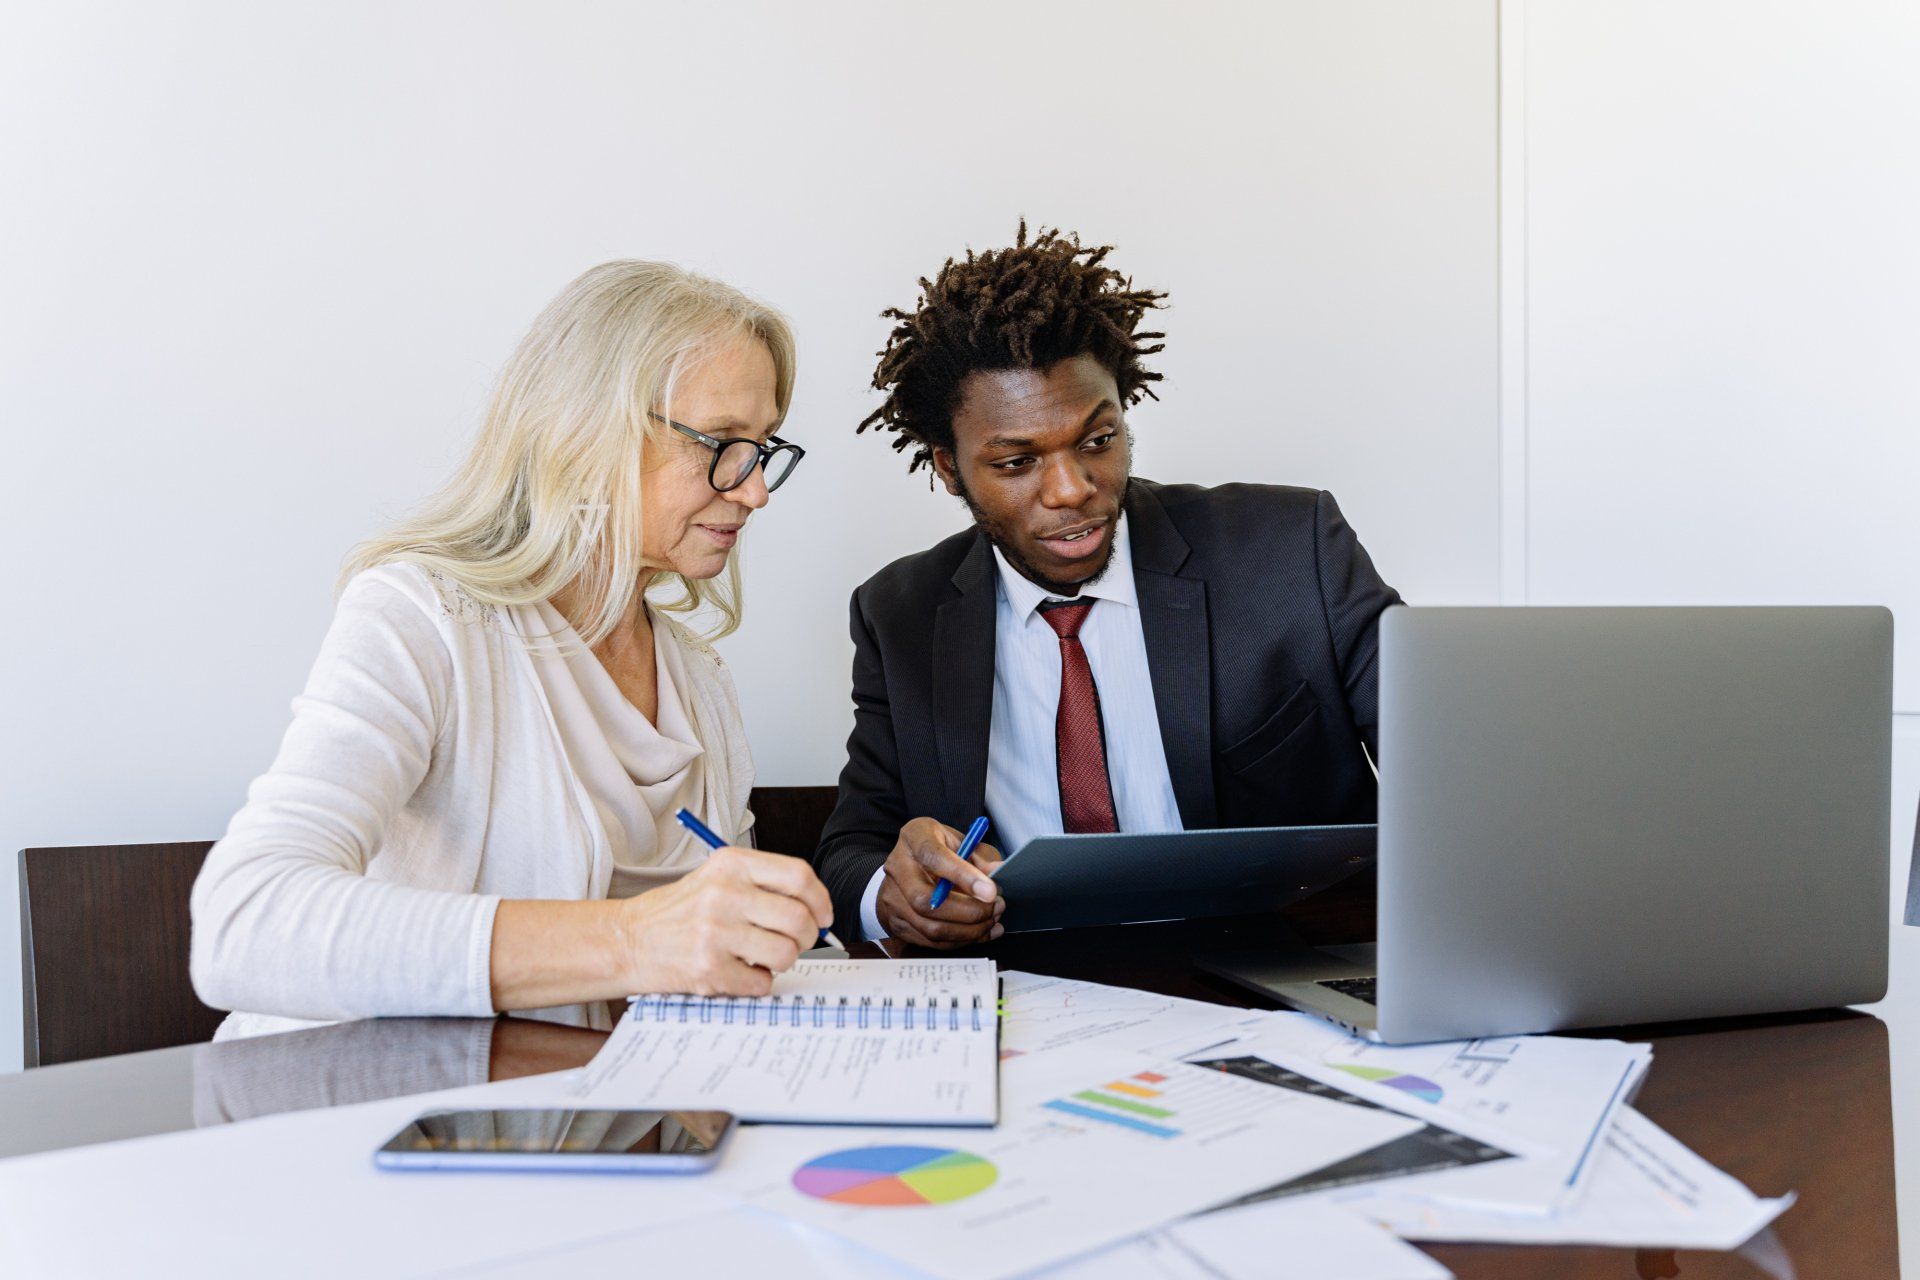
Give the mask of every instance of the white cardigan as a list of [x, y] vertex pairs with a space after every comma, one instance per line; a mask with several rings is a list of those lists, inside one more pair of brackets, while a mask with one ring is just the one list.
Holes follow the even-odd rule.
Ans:
[[[505, 610], [479, 603], [454, 584], [415, 565], [398, 563], [356, 574], [344, 593], [278, 755], [209, 855], [193, 889], [191, 969], [196, 989], [208, 1005], [280, 1017], [229, 1019], [222, 1036], [283, 1027], [279, 1018], [325, 1020], [387, 1015], [490, 1015], [491, 924], [501, 898], [593, 899], [606, 897], [613, 874], [608, 835], [566, 749], [525, 641]], [[747, 833], [753, 770], [735, 688], [718, 655], [675, 622], [656, 616], [657, 630], [681, 645], [688, 686], [680, 692], [705, 751], [711, 794], [728, 798], [721, 829]]]

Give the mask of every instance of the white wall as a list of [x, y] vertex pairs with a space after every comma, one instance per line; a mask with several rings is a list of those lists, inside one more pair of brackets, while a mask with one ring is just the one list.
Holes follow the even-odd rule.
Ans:
[[343, 549], [432, 485], [462, 449], [493, 371], [542, 302], [583, 267], [613, 256], [667, 257], [725, 276], [791, 312], [804, 357], [791, 431], [811, 455], [746, 544], [750, 622], [726, 648], [740, 682], [764, 782], [830, 782], [848, 726], [846, 593], [879, 565], [961, 526], [961, 513], [853, 426], [875, 403], [866, 383], [887, 326], [876, 317], [951, 252], [1005, 242], [1022, 212], [1120, 245], [1117, 264], [1173, 294], [1162, 401], [1135, 412], [1141, 472], [1162, 479], [1255, 478], [1332, 487], [1389, 578], [1419, 601], [1490, 602], [1499, 593], [1494, 0], [1435, 3], [733, 3], [706, 6], [597, 4], [49, 5], [13, 10], [0, 58], [0, 535], [9, 604], [0, 650], [0, 1069], [19, 1062], [11, 851], [29, 845], [214, 837], [274, 748], [329, 613], [329, 584]]
[[1888, 0], [1757, 4], [1747, 0], [1526, 0], [1508, 12], [1525, 23], [1524, 103], [1507, 102], [1508, 126], [1523, 128], [1528, 598], [1534, 602], [1881, 603], [1897, 612], [1896, 707], [1920, 714], [1920, 192], [1920, 6]]

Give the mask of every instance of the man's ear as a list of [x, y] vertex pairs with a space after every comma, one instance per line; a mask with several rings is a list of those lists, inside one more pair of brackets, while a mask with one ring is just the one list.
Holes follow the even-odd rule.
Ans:
[[950, 496], [960, 497], [962, 492], [958, 480], [955, 459], [952, 450], [935, 446], [931, 452], [932, 462], [935, 470]]

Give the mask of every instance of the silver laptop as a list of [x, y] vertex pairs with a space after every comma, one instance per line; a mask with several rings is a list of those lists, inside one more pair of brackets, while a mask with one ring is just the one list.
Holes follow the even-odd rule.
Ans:
[[1397, 608], [1382, 616], [1378, 948], [1210, 956], [1202, 966], [1380, 1042], [1401, 1043], [1793, 1010], [1876, 1001], [1887, 989], [1893, 618], [1885, 608]]

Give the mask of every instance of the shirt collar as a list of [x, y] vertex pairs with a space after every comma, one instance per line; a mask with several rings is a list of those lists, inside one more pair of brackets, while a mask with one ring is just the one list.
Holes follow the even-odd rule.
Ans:
[[[1127, 518], [1124, 511], [1114, 527], [1114, 542], [1108, 566], [1097, 582], [1083, 587], [1074, 599], [1102, 599], [1137, 609], [1137, 595], [1130, 550], [1130, 534]], [[991, 549], [997, 568], [997, 590], [1000, 598], [1008, 602], [1022, 622], [1028, 620], [1043, 602], [1061, 598], [1029, 580], [1012, 567], [996, 545]]]

